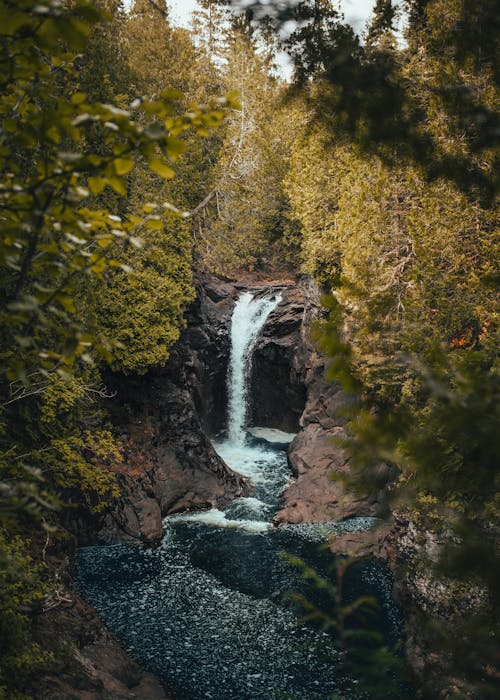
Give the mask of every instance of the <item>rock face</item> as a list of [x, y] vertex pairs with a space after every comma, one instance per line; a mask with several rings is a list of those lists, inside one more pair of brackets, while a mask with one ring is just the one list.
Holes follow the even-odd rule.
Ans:
[[[52, 671], [45, 674], [37, 682], [37, 686], [31, 693], [36, 700], [125, 700], [172, 700], [173, 696], [167, 693], [158, 680], [151, 674], [144, 671], [134, 660], [130, 658], [117, 641], [104, 627], [93, 610], [79, 599], [74, 599], [72, 608], [66, 607], [45, 616], [44, 624], [46, 630], [52, 629], [53, 634], [68, 637], [64, 641], [70, 646], [59, 658]], [[83, 645], [78, 648], [79, 639]], [[44, 648], [51, 648], [50, 642]]]
[[[47, 541], [44, 548], [46, 565], [55, 586], [43, 602], [43, 612], [34, 619], [33, 631], [35, 640], [44, 651], [51, 652], [52, 656], [29, 690], [30, 697], [39, 700], [173, 700], [175, 695], [167, 691], [153, 675], [145, 671], [128, 655], [114, 636], [108, 631], [92, 608], [80, 599], [74, 588], [71, 563], [74, 552], [75, 540], [70, 538], [60, 541], [56, 539], [54, 543]], [[38, 548], [43, 546], [41, 532], [33, 544]]]
[[89, 525], [87, 513], [82, 513], [80, 518], [72, 512], [70, 529], [78, 535], [80, 543], [100, 541], [110, 543], [127, 540], [140, 540], [151, 543], [159, 541], [162, 535], [162, 519], [165, 515], [185, 510], [225, 506], [228, 501], [252, 492], [248, 481], [230, 469], [216, 453], [206, 434], [221, 432], [225, 422], [227, 364], [229, 352], [229, 325], [237, 291], [233, 285], [206, 277], [198, 286], [198, 297], [186, 314], [186, 327], [172, 350], [167, 364], [140, 377], [109, 374], [104, 378], [106, 387], [117, 395], [106, 407], [115, 432], [125, 446], [124, 463], [116, 471], [122, 494], [112, 509]]
[[[491, 620], [491, 609], [487, 588], [478, 581], [450, 579], [436, 566], [446, 548], [456, 535], [445, 531], [439, 533], [428, 530], [411, 521], [405, 513], [394, 513], [394, 524], [387, 543], [388, 558], [394, 577], [394, 594], [405, 613], [406, 625], [405, 649], [407, 658], [417, 681], [417, 698], [465, 698], [478, 699], [493, 697], [500, 677], [497, 644], [484, 638], [474, 647], [471, 643], [474, 633], [469, 638], [470, 630], [482, 620]], [[471, 674], [471, 661], [475, 670]]]
[[[290, 388], [300, 383], [300, 395], [305, 398], [305, 407], [299, 419], [300, 430], [289, 448], [289, 460], [296, 479], [285, 492], [283, 509], [275, 516], [275, 523], [325, 522], [331, 520], [341, 520], [357, 516], [377, 516], [384, 510], [382, 493], [375, 497], [361, 497], [345, 490], [341, 482], [334, 479], [335, 475], [349, 474], [350, 467], [348, 457], [340, 444], [347, 436], [347, 419], [342, 413], [352, 400], [337, 383], [325, 381], [326, 360], [317, 353], [310, 338], [311, 322], [320, 315], [319, 292], [313, 281], [307, 276], [299, 280], [298, 290], [284, 300], [273, 314], [278, 315], [283, 306], [282, 320], [267, 324], [265, 335], [256, 351], [269, 356], [276, 355], [276, 347], [283, 346], [282, 357], [289, 353], [291, 373]], [[272, 384], [272, 369], [268, 369], [267, 384]], [[294, 405], [298, 407], [300, 403], [298, 399]]]
[[304, 325], [305, 308], [303, 288], [298, 284], [281, 290], [283, 299], [270, 315], [254, 350], [252, 358], [250, 393], [252, 399], [251, 410], [251, 421], [253, 425], [275, 428], [287, 432], [297, 432], [306, 397], [304, 365], [300, 352], [303, 346], [301, 335]]

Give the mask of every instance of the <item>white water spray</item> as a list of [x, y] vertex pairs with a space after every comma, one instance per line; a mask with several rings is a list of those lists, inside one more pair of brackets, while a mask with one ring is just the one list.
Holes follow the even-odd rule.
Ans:
[[282, 299], [282, 294], [277, 294], [269, 298], [261, 298], [255, 299], [250, 292], [246, 292], [238, 299], [232, 316], [231, 335], [231, 346], [228, 388], [228, 430], [229, 442], [235, 446], [243, 446], [245, 441], [245, 426], [247, 411], [247, 395], [248, 373], [252, 351], [258, 336], [268, 317]]

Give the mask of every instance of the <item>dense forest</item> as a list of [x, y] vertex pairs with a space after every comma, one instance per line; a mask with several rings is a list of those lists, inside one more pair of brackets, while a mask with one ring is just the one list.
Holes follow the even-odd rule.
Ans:
[[[416, 528], [445, 542], [432, 564], [436, 577], [450, 582], [457, 601], [477, 593], [476, 613], [429, 631], [430, 645], [451, 655], [463, 679], [455, 697], [494, 697], [498, 689], [499, 475], [496, 463], [499, 442], [498, 307], [498, 9], [492, 0], [406, 0], [399, 9], [389, 0], [377, 0], [370, 23], [360, 39], [329, 0], [254, 5], [200, 0], [191, 31], [173, 25], [166, 0], [135, 0], [129, 9], [119, 0], [0, 0], [0, 162], [2, 402], [0, 412], [0, 699], [34, 698], [33, 679], [54, 661], [54, 652], [42, 649], [33, 634], [33, 622], [57, 593], [57, 584], [45, 562], [46, 543], [67, 537], [61, 524], [75, 505], [100, 513], [120, 494], [115, 472], [123, 457], [121, 438], [109, 425], [104, 371], [138, 376], [165, 362], [182, 329], [184, 312], [195, 297], [193, 280], [204, 271], [234, 279], [243, 271], [313, 275], [324, 294], [325, 320], [313, 329], [319, 348], [331, 357], [329, 376], [358, 398], [351, 406], [352, 436], [348, 446], [357, 467], [348, 488], [376, 490], [380, 460], [396, 465], [397, 473], [390, 490], [391, 509], [405, 513]], [[291, 55], [294, 68], [291, 83], [282, 79], [276, 53], [282, 47]], [[396, 13], [405, 11], [404, 38], [396, 33]]]

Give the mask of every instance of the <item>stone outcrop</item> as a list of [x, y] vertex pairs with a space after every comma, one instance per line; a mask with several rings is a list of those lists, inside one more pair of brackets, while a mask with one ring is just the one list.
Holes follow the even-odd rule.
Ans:
[[52, 654], [52, 658], [48, 659], [29, 691], [30, 697], [39, 700], [175, 700], [175, 693], [166, 690], [157, 678], [146, 671], [128, 655], [115, 637], [102, 623], [94, 609], [82, 600], [75, 589], [73, 581], [72, 563], [76, 544], [74, 538], [68, 537], [62, 539], [57, 535], [43, 542], [44, 533], [36, 533], [32, 543], [35, 550], [43, 549], [45, 564], [54, 584], [42, 604], [40, 614], [35, 617], [33, 625], [34, 639], [43, 650]]
[[[335, 476], [349, 475], [350, 470], [349, 459], [341, 444], [348, 436], [347, 418], [344, 414], [352, 399], [337, 383], [325, 380], [326, 359], [318, 354], [310, 338], [311, 322], [320, 315], [319, 292], [311, 278], [303, 275], [295, 289], [285, 292], [283, 301], [272, 314], [256, 350], [255, 366], [259, 370], [257, 379], [253, 378], [254, 393], [261, 385], [260, 398], [255, 402], [267, 407], [269, 395], [274, 411], [279, 414], [279, 409], [291, 395], [297, 434], [289, 449], [289, 460], [296, 479], [285, 492], [283, 508], [275, 517], [275, 523], [325, 522], [331, 520], [341, 520], [357, 516], [378, 516], [384, 511], [384, 496], [382, 492], [376, 496], [361, 496], [346, 490], [340, 480], [335, 480]], [[289, 366], [288, 389], [279, 396], [275, 387], [285, 372], [284, 365]], [[271, 427], [293, 428], [290, 424], [283, 426], [274, 423]], [[301, 403], [305, 405], [299, 418], [297, 412]], [[259, 410], [264, 418], [266, 409]]]
[[124, 463], [115, 469], [122, 494], [111, 509], [101, 516], [90, 516], [87, 510], [69, 513], [68, 528], [78, 536], [80, 543], [99, 541], [109, 543], [131, 540], [140, 540], [150, 543], [158, 542], [162, 535], [162, 519], [165, 515], [186, 510], [221, 507], [238, 496], [248, 495], [252, 488], [247, 480], [230, 469], [216, 453], [207, 435], [218, 433], [225, 428], [227, 366], [229, 353], [229, 329], [232, 311], [238, 291], [234, 285], [207, 276], [198, 283], [198, 296], [186, 314], [186, 325], [178, 342], [173, 346], [166, 366], [152, 370], [144, 376], [126, 376], [110, 373], [104, 379], [107, 387], [116, 397], [106, 404], [107, 415], [124, 448]]
[[[37, 680], [37, 685], [31, 694], [36, 700], [127, 700], [173, 700], [174, 696], [166, 692], [157, 678], [144, 670], [132, 659], [98, 619], [94, 611], [80, 599], [74, 598], [71, 604], [66, 602], [59, 610], [44, 615], [44, 627], [46, 632], [51, 631], [65, 646], [50, 670]], [[44, 649], [53, 649], [53, 643], [45, 639]], [[72, 599], [67, 595], [66, 600]]]
[[302, 347], [301, 334], [304, 326], [305, 306], [304, 291], [302, 287], [294, 284], [281, 289], [283, 299], [268, 318], [253, 353], [250, 388], [251, 404], [251, 421], [253, 425], [271, 427], [287, 432], [297, 432], [306, 398], [304, 360], [299, 354]]

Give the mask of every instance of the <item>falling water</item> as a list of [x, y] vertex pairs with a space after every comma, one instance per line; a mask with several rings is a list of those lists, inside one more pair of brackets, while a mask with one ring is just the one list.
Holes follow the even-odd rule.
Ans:
[[231, 347], [228, 389], [229, 396], [228, 409], [228, 425], [229, 441], [235, 446], [243, 446], [245, 441], [245, 426], [247, 411], [247, 379], [252, 351], [258, 336], [268, 317], [282, 299], [281, 293], [268, 298], [255, 298], [250, 292], [246, 292], [239, 299], [233, 312], [231, 330]]

